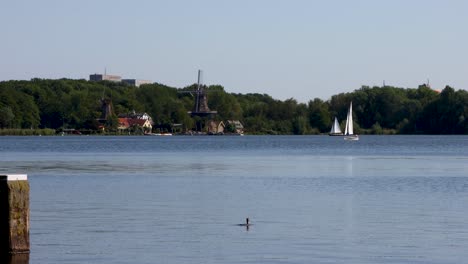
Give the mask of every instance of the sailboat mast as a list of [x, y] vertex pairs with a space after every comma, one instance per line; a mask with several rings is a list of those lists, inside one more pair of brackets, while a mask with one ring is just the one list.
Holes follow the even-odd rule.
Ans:
[[352, 106], [352, 102], [350, 103], [349, 114], [349, 122], [348, 127], [349, 125], [348, 131], [350, 135], [353, 135], [354, 134], [353, 127], [353, 121]]
[[344, 135], [348, 135], [349, 118], [349, 111], [348, 109], [346, 120], [345, 126], [345, 130]]

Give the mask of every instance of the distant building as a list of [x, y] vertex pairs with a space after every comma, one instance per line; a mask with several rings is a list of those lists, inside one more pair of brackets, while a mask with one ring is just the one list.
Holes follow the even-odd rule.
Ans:
[[138, 87], [141, 85], [146, 84], [152, 84], [152, 81], [146, 80], [130, 79], [123, 79], [122, 82]]
[[118, 129], [121, 130], [125, 130], [129, 128], [130, 127], [129, 118], [118, 118]]
[[146, 113], [137, 113], [134, 111], [131, 112], [126, 114], [121, 114], [118, 116], [119, 126], [118, 124], [118, 129], [122, 131], [129, 129], [133, 127], [142, 127], [145, 133], [149, 133], [152, 131], [152, 127], [154, 123], [151, 117]]
[[240, 121], [238, 120], [227, 120], [227, 125], [225, 126], [232, 126], [234, 129], [235, 133], [239, 134], [243, 134], [244, 132], [244, 127]]
[[122, 79], [122, 77], [117, 75], [97, 74], [91, 74], [89, 77], [90, 81], [104, 81], [121, 82], [138, 87], [141, 85], [146, 84], [152, 84], [152, 81], [147, 80], [131, 79]]
[[223, 121], [216, 121], [212, 120], [208, 122], [207, 126], [208, 134], [224, 134], [224, 131], [225, 125]]
[[150, 133], [152, 130], [152, 125], [149, 120], [140, 119], [128, 118], [118, 118], [118, 129], [122, 131], [129, 129], [133, 127], [139, 127], [143, 129], [145, 133]]
[[89, 78], [90, 78], [90, 81], [106, 81], [121, 82], [122, 80], [121, 76], [114, 75], [100, 74], [91, 74]]
[[137, 113], [134, 111], [131, 112], [117, 115], [120, 118], [139, 119], [140, 120], [148, 120], [152, 126], [154, 123], [151, 117], [146, 113]]

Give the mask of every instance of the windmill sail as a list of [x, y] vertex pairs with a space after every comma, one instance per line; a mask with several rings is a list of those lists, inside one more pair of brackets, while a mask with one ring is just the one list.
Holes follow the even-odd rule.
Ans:
[[195, 97], [195, 101], [193, 110], [188, 112], [191, 116], [210, 117], [211, 115], [211, 117], [217, 114], [217, 111], [210, 110], [209, 106], [208, 108], [208, 103], [207, 92], [204, 88], [203, 81], [203, 73], [200, 69], [198, 72], [198, 79], [197, 83], [196, 88], [195, 90], [189, 90], [179, 91], [179, 93], [189, 93]]

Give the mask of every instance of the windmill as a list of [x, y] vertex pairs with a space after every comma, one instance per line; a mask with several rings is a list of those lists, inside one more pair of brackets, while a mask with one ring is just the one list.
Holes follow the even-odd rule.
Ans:
[[194, 106], [192, 111], [188, 111], [191, 117], [195, 117], [196, 123], [196, 130], [201, 132], [203, 128], [206, 121], [214, 117], [217, 113], [217, 111], [213, 111], [209, 109], [208, 104], [207, 92], [202, 84], [202, 71], [198, 69], [198, 78], [196, 90], [186, 91], [180, 91], [180, 93], [189, 93], [195, 97], [195, 101]]
[[187, 112], [193, 117], [197, 116], [202, 117], [211, 117], [217, 114], [217, 111], [211, 111], [208, 106], [208, 102], [207, 93], [204, 88], [202, 84], [202, 71], [198, 69], [198, 79], [197, 86], [196, 90], [188, 91], [182, 91], [179, 93], [189, 93], [193, 96], [194, 94], [195, 98], [195, 101], [193, 110]]

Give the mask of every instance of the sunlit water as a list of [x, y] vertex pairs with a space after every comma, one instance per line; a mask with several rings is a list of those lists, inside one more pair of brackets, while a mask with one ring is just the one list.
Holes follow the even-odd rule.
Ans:
[[[340, 137], [316, 136], [162, 137], [0, 137], [0, 172], [28, 173], [31, 187], [31, 263], [468, 263], [468, 136], [362, 136], [358, 142], [346, 142]], [[253, 224], [249, 229], [236, 225], [244, 222], [248, 216]]]

